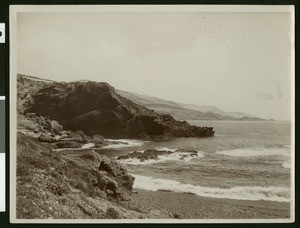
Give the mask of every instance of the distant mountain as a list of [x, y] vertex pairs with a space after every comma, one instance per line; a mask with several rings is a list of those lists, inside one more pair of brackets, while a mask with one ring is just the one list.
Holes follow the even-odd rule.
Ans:
[[215, 113], [220, 115], [224, 115], [227, 116], [227, 113], [216, 107], [207, 105], [199, 106], [198, 105], [184, 104], [180, 103], [181, 106], [187, 109], [195, 110], [198, 111], [206, 113], [210, 112]]
[[216, 107], [207, 105], [199, 106], [197, 105], [178, 103], [171, 101], [139, 94], [135, 93], [119, 90], [116, 92], [138, 104], [143, 105], [150, 109], [151, 109], [160, 113], [169, 114], [180, 120], [215, 120], [248, 121], [252, 121], [265, 120], [248, 114], [246, 114], [239, 112], [232, 112], [228, 113]]
[[238, 118], [248, 117], [251, 118], [258, 118], [252, 115], [240, 112], [228, 112], [227, 114], [231, 116], [231, 117]]
[[33, 77], [18, 75], [18, 111], [20, 114], [35, 113], [40, 116], [48, 117], [59, 122], [65, 129], [74, 131], [81, 130], [86, 134], [90, 136], [99, 134], [109, 138], [161, 138], [184, 137], [206, 137], [213, 136], [214, 132], [212, 128], [192, 126], [185, 121], [181, 121], [175, 120], [170, 114], [160, 114], [144, 106], [133, 102], [117, 93], [115, 89], [107, 83], [103, 82], [83, 81], [85, 82], [49, 82]]
[[150, 108], [153, 106], [168, 106], [176, 108], [181, 108], [183, 107], [173, 101], [170, 101], [154, 97], [152, 97], [144, 95], [140, 95], [136, 93], [132, 92], [128, 92], [120, 90], [117, 90], [117, 93], [126, 98], [133, 101], [138, 104], [143, 105], [149, 108]]
[[193, 110], [195, 110], [206, 113], [211, 112], [221, 115], [227, 116], [238, 119], [246, 119], [250, 118], [255, 119], [262, 119], [257, 117], [253, 115], [248, 114], [241, 112], [225, 112], [222, 110], [214, 106], [204, 105], [201, 106], [188, 104], [179, 103], [182, 107]]

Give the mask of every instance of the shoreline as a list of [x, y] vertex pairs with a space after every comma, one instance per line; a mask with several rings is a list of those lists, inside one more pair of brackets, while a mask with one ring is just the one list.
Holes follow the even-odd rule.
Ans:
[[290, 210], [290, 202], [265, 201], [263, 200], [258, 201], [229, 199], [219, 198], [204, 197], [187, 193], [180, 193], [165, 191], [152, 191], [135, 188], [136, 193], [131, 195], [129, 202], [132, 206], [146, 212], [156, 211], [158, 210], [162, 212], [162, 218], [165, 219], [171, 218], [184, 219], [291, 219]]

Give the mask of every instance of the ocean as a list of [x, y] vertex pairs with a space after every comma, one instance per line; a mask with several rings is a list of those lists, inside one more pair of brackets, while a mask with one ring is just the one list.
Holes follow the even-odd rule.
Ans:
[[[116, 161], [122, 163], [135, 178], [134, 188], [156, 191], [169, 191], [193, 194], [206, 197], [246, 200], [264, 200], [284, 202], [291, 202], [291, 162], [292, 158], [291, 139], [291, 126], [289, 122], [267, 121], [189, 121], [190, 124], [201, 126], [212, 126], [216, 132], [214, 137], [206, 138], [181, 138], [164, 141], [115, 140], [119, 143], [108, 146], [96, 151], [101, 154], [105, 154], [116, 159]], [[130, 158], [122, 160], [117, 160], [117, 156], [137, 151], [143, 152], [148, 149], [173, 151], [173, 153], [158, 156], [158, 160], [153, 159], [142, 161], [135, 158]]]

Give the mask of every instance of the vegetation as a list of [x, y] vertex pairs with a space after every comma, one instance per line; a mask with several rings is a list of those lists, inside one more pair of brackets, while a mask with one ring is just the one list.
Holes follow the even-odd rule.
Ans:
[[[47, 143], [42, 143], [35, 139], [18, 133], [17, 172], [17, 218], [27, 219], [50, 218], [58, 219], [56, 218], [70, 219], [74, 218], [101, 219], [132, 218], [136, 218], [141, 217], [141, 213], [129, 209], [122, 206], [121, 199], [109, 196], [105, 190], [105, 186], [99, 186], [102, 184], [98, 180], [99, 173], [103, 174], [104, 172], [99, 172], [97, 169], [101, 160], [106, 159], [94, 152], [88, 151], [74, 153], [70, 152], [66, 153], [54, 152]], [[103, 178], [111, 179], [107, 173]]]

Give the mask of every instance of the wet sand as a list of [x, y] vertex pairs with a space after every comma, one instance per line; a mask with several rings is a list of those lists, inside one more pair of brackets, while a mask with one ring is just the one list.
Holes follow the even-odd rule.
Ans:
[[162, 214], [169, 215], [166, 219], [174, 218], [183, 219], [290, 219], [290, 203], [286, 202], [265, 201], [261, 200], [262, 201], [237, 200], [202, 197], [190, 194], [160, 191], [150, 191], [139, 189], [135, 189], [136, 193], [132, 195], [130, 202], [134, 207], [139, 208], [143, 211], [148, 212], [152, 210], [161, 210]]

